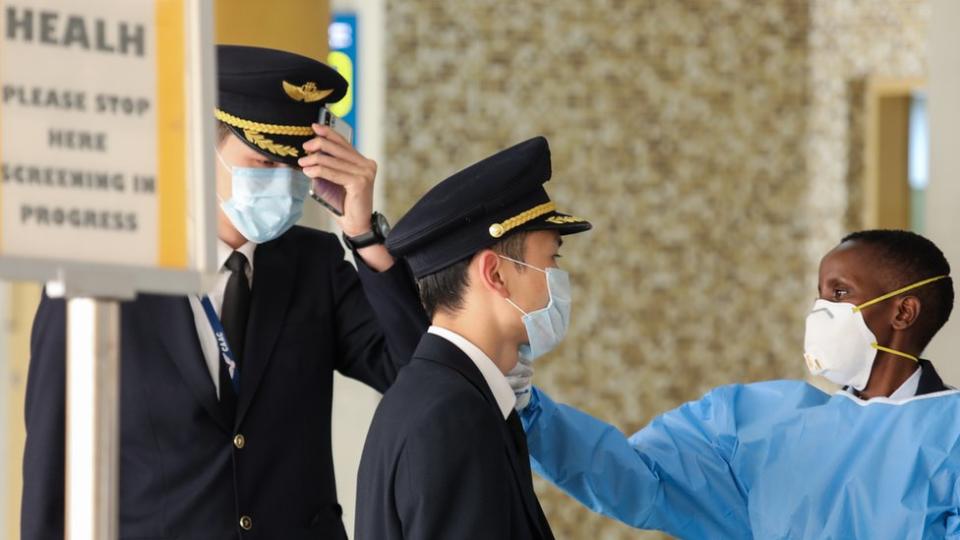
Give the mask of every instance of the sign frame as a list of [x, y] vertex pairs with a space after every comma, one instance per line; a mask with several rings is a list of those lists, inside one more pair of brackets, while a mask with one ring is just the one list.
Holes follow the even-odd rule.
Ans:
[[[186, 223], [172, 225], [185, 228], [187, 260], [183, 268], [87, 262], [67, 259], [27, 257], [0, 254], [0, 279], [47, 282], [47, 295], [68, 298], [91, 297], [125, 300], [134, 298], [137, 293], [182, 294], [198, 293], [209, 288], [215, 278], [217, 225], [216, 192], [212, 146], [214, 142], [214, 119], [216, 76], [213, 3], [203, 0], [153, 0], [153, 6], [172, 7], [173, 16], [182, 17], [184, 85], [185, 137], [183, 141]], [[162, 211], [157, 210], [157, 229], [167, 227]]]

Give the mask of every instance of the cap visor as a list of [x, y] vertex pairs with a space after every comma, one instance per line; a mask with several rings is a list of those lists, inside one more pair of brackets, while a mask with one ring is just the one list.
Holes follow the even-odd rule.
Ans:
[[550, 212], [531, 221], [520, 227], [521, 230], [531, 231], [540, 230], [556, 230], [562, 235], [569, 235], [587, 231], [592, 228], [592, 224], [585, 219], [570, 215], [558, 212]]

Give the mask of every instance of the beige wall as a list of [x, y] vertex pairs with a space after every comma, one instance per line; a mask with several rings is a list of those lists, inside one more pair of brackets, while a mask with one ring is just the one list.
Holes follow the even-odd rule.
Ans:
[[30, 331], [40, 292], [39, 285], [20, 283], [8, 284], [0, 282], [5, 291], [0, 297], [0, 322], [3, 326], [0, 332], [5, 334], [0, 342], [6, 346], [0, 350], [2, 366], [0, 370], [0, 398], [5, 402], [0, 406], [3, 416], [0, 420], [0, 443], [3, 447], [3, 468], [0, 472], [0, 482], [4, 492], [0, 499], [4, 503], [0, 509], [0, 534], [9, 539], [19, 538], [20, 500], [22, 485], [21, 468], [25, 435], [23, 418], [25, 387], [29, 356]]
[[[933, 14], [931, 28], [930, 88], [929, 93], [931, 121], [931, 182], [928, 199], [929, 203], [928, 226], [931, 237], [943, 248], [952, 266], [955, 289], [960, 290], [960, 236], [956, 217], [960, 203], [960, 154], [956, 150], [956, 142], [960, 137], [960, 53], [960, 34], [957, 29], [960, 18], [960, 3], [955, 0], [933, 0]], [[960, 383], [960, 313], [956, 304], [952, 319], [929, 348], [929, 356], [940, 360], [941, 370], [948, 381], [956, 385]]]
[[[801, 345], [804, 315], [814, 297], [817, 261], [852, 224], [858, 206], [857, 166], [862, 144], [856, 89], [866, 75], [923, 76], [929, 6], [922, 0], [832, 0], [548, 1], [388, 0], [387, 5], [387, 174], [387, 201], [395, 218], [430, 186], [457, 169], [523, 138], [544, 133], [552, 144], [555, 175], [547, 188], [560, 205], [594, 221], [595, 230], [567, 243], [563, 263], [572, 272], [575, 300], [572, 333], [559, 352], [539, 363], [536, 381], [552, 394], [632, 432], [658, 414], [723, 383], [802, 376]], [[537, 481], [546, 512], [559, 538], [633, 539], [651, 537], [585, 511], [555, 489]]]
[[895, 80], [924, 78], [927, 74], [929, 30], [931, 4], [929, 0], [810, 0], [810, 27], [807, 38], [808, 66], [806, 85], [809, 90], [809, 100], [806, 112], [809, 124], [804, 151], [809, 173], [809, 197], [806, 206], [813, 228], [808, 240], [808, 255], [814, 261], [834, 244], [844, 232], [864, 228], [862, 213], [866, 124], [865, 95], [867, 78]]

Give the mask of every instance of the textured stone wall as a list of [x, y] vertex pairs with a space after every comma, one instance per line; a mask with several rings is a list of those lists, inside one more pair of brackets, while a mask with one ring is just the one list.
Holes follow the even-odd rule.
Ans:
[[[435, 182], [494, 151], [539, 133], [548, 136], [553, 151], [554, 179], [546, 186], [561, 207], [594, 221], [595, 230], [568, 241], [562, 263], [572, 274], [575, 298], [572, 332], [559, 351], [537, 364], [536, 382], [554, 396], [608, 421], [629, 433], [643, 427], [652, 417], [723, 383], [803, 376], [801, 349], [804, 316], [814, 296], [816, 262], [851, 222], [856, 203], [857, 129], [856, 86], [865, 74], [920, 75], [924, 74], [927, 1], [885, 0], [562, 0], [511, 2], [499, 0], [387, 0], [387, 158], [382, 168], [390, 214], [396, 218]], [[585, 539], [657, 538], [592, 514], [538, 478], [537, 489], [558, 538]]]
[[811, 97], [807, 113], [809, 129], [805, 152], [810, 173], [808, 206], [814, 228], [810, 237], [808, 252], [812, 260], [830, 248], [836, 237], [845, 231], [863, 227], [861, 209], [863, 192], [865, 115], [864, 104], [867, 77], [918, 79], [926, 77], [931, 1], [924, 0], [810, 0], [811, 23], [808, 38], [808, 85]]

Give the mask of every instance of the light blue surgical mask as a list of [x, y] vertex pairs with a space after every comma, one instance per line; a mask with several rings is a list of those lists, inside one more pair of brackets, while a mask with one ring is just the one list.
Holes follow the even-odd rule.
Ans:
[[569, 327], [571, 307], [571, 291], [569, 275], [566, 271], [553, 267], [542, 269], [508, 257], [500, 256], [501, 258], [546, 274], [549, 297], [548, 305], [543, 308], [527, 313], [508, 298], [507, 302], [523, 314], [522, 320], [526, 329], [529, 342], [520, 346], [519, 351], [521, 358], [531, 362], [555, 349], [566, 335]]
[[253, 243], [264, 243], [279, 237], [293, 226], [302, 217], [303, 203], [309, 191], [309, 179], [299, 170], [287, 167], [264, 168], [231, 167], [217, 151], [220, 162], [232, 173], [232, 194], [229, 200], [221, 201], [221, 207], [231, 222], [244, 237]]

